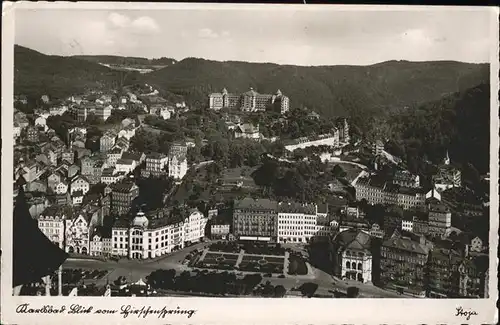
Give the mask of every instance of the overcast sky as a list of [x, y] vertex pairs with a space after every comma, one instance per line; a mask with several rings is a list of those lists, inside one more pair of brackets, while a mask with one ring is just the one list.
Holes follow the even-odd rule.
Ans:
[[17, 10], [15, 34], [16, 43], [47, 54], [66, 55], [114, 55], [148, 57], [170, 57], [180, 60], [187, 57], [197, 57], [215, 60], [234, 60], [304, 65], [371, 64], [393, 59], [414, 61], [437, 60], [452, 60], [468, 62], [489, 62], [489, 20], [491, 16], [488, 11], [458, 11], [448, 10], [404, 11], [388, 11], [274, 10], [115, 10], [51, 10]]

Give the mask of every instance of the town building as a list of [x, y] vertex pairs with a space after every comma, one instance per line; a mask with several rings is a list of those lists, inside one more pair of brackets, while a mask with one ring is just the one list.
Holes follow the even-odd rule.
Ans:
[[179, 249], [184, 248], [184, 229], [185, 225], [182, 221], [182, 217], [160, 210], [149, 214], [149, 219], [142, 211], [138, 212], [134, 219], [130, 222], [123, 220], [112, 227], [112, 247], [113, 255], [126, 256], [132, 259], [142, 259], [155, 258]]
[[115, 167], [116, 172], [122, 172], [126, 174], [128, 174], [132, 172], [137, 166], [136, 161], [135, 161], [131, 159], [125, 159], [121, 158], [116, 162]]
[[191, 244], [198, 242], [205, 237], [205, 230], [208, 220], [199, 210], [195, 209], [191, 209], [189, 212], [187, 217], [183, 220], [184, 224], [184, 240], [186, 245]]
[[368, 203], [373, 205], [378, 204], [394, 204], [402, 207], [405, 209], [410, 209], [416, 207], [420, 207], [424, 205], [426, 200], [426, 193], [418, 189], [398, 186], [376, 177], [360, 177], [353, 185], [355, 189], [356, 199], [358, 201], [365, 199]]
[[109, 167], [113, 167], [115, 166], [117, 161], [121, 158], [123, 152], [124, 152], [121, 148], [115, 147], [112, 150], [107, 152], [107, 158], [106, 162]]
[[100, 151], [105, 153], [112, 149], [115, 144], [116, 136], [117, 135], [112, 132], [106, 132], [100, 139]]
[[70, 193], [72, 197], [76, 191], [82, 191], [84, 196], [89, 190], [90, 188], [90, 183], [86, 177], [82, 175], [78, 175], [70, 181]]
[[278, 221], [277, 230], [278, 242], [283, 243], [307, 243], [316, 234], [317, 206], [314, 204], [302, 204], [294, 202], [280, 202], [277, 207], [278, 215], [277, 219]]
[[26, 139], [27, 141], [35, 143], [38, 142], [39, 138], [39, 132], [37, 128], [32, 126], [30, 126], [26, 128]]
[[418, 175], [414, 175], [409, 172], [410, 171], [404, 170], [397, 170], [394, 175], [393, 181], [393, 185], [394, 184], [404, 187], [412, 188], [416, 188], [420, 187], [420, 178]]
[[428, 214], [429, 230], [429, 234], [433, 236], [443, 236], [447, 235], [450, 231], [451, 225], [451, 212], [449, 208], [445, 205], [439, 202], [436, 202], [428, 204]]
[[333, 240], [333, 251], [331, 251], [334, 268], [334, 274], [341, 278], [349, 280], [354, 280], [362, 283], [371, 282], [372, 280], [372, 263], [371, 240], [370, 235], [360, 230], [351, 229], [338, 233]]
[[211, 225], [210, 232], [212, 240], [213, 239], [223, 239], [227, 238], [227, 237], [230, 232], [230, 225], [228, 224], [213, 224], [215, 225]]
[[372, 146], [372, 154], [375, 156], [381, 155], [383, 153], [384, 149], [384, 143], [380, 140], [378, 140], [374, 142]]
[[349, 125], [348, 122], [347, 118], [340, 118], [337, 122], [337, 128], [339, 131], [339, 142], [343, 144], [347, 144], [350, 143]]
[[461, 171], [450, 164], [450, 158], [448, 152], [446, 152], [446, 156], [443, 160], [443, 163], [439, 166], [437, 174], [433, 176], [432, 180], [434, 184], [434, 187], [440, 191], [443, 191], [448, 189], [457, 187], [461, 187]]
[[426, 293], [425, 268], [426, 268], [429, 252], [429, 248], [426, 244], [425, 238], [421, 237], [416, 241], [395, 232], [390, 238], [383, 242], [381, 247], [380, 270], [380, 280], [383, 287], [403, 293], [419, 297], [425, 297]]
[[457, 268], [462, 260], [462, 253], [452, 247], [452, 244], [448, 242], [435, 242], [434, 247], [429, 252], [429, 256], [427, 265], [428, 271], [427, 277], [428, 285], [427, 296], [433, 298], [457, 298], [459, 295], [459, 282]]
[[54, 188], [54, 192], [59, 195], [66, 194], [68, 191], [68, 187], [69, 187], [66, 181], [65, 180], [61, 180]]
[[273, 110], [283, 114], [289, 110], [290, 104], [289, 98], [283, 95], [279, 89], [274, 95], [270, 94], [259, 94], [251, 87], [249, 91], [242, 94], [231, 94], [225, 89], [223, 89], [222, 93], [213, 93], [209, 95], [209, 108], [215, 110], [219, 110], [226, 107], [239, 109], [243, 111], [250, 112]]
[[112, 107], [111, 105], [105, 106], [103, 106], [105, 105], [97, 107], [97, 108], [95, 112], [96, 115], [100, 120], [105, 121], [111, 116]]
[[138, 186], [133, 183], [127, 182], [122, 183], [114, 184], [111, 185], [112, 190], [111, 195], [111, 211], [120, 215], [127, 213], [130, 209], [134, 201], [139, 194], [139, 190]]
[[74, 152], [70, 149], [65, 149], [61, 154], [61, 161], [66, 161], [70, 164], [73, 164], [74, 162]]
[[285, 144], [285, 150], [292, 152], [297, 149], [304, 149], [310, 147], [326, 146], [336, 148], [340, 147], [340, 136], [339, 138], [340, 133], [338, 129], [334, 128], [331, 133], [324, 134], [314, 137], [304, 137], [296, 139], [290, 141]]
[[65, 251], [69, 253], [84, 254], [86, 255], [90, 253], [90, 247], [89, 224], [83, 214], [79, 214], [74, 218], [67, 218], [65, 221]]
[[235, 138], [240, 138], [258, 140], [262, 137], [261, 136], [259, 129], [259, 125], [254, 126], [253, 124], [249, 123], [244, 123], [246, 124], [241, 124], [236, 127], [234, 131], [234, 134]]
[[166, 167], [168, 163], [168, 157], [165, 155], [157, 153], [153, 153], [146, 156], [146, 162], [145, 169], [143, 169], [141, 173], [143, 177], [150, 177], [148, 176], [158, 177], [166, 174]]
[[169, 177], [173, 177], [174, 179], [179, 180], [183, 178], [187, 172], [188, 168], [187, 159], [187, 146], [183, 146], [182, 148], [177, 145], [173, 145], [170, 150], [168, 157], [168, 173]]
[[384, 238], [385, 234], [385, 231], [382, 229], [381, 228], [379, 224], [375, 223], [373, 223], [371, 227], [369, 232], [370, 236], [381, 239]]
[[278, 206], [277, 202], [266, 199], [253, 199], [248, 197], [241, 200], [236, 200], [234, 203], [233, 218], [233, 232], [236, 238], [243, 240], [251, 240], [276, 241], [278, 222]]
[[74, 111], [76, 116], [76, 120], [79, 122], [85, 122], [88, 116], [88, 111], [87, 107], [85, 107], [79, 106], [81, 107], [77, 107]]
[[73, 216], [72, 208], [66, 205], [52, 205], [39, 215], [37, 220], [39, 229], [43, 232], [48, 239], [52, 242], [57, 245], [63, 250], [65, 246], [65, 219], [70, 218]]
[[465, 257], [457, 267], [459, 276], [459, 296], [465, 298], [488, 298], [489, 294], [487, 290], [489, 275], [488, 277], [489, 267], [488, 255], [473, 256], [469, 256], [466, 251]]

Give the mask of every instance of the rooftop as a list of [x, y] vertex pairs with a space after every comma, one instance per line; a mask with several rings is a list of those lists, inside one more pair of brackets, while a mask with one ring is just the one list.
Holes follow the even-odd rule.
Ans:
[[419, 254], [428, 254], [429, 250], [425, 245], [423, 245], [419, 242], [413, 241], [407, 237], [393, 236], [393, 237], [383, 242], [383, 246], [411, 252]]
[[303, 204], [295, 202], [279, 202], [278, 205], [278, 212], [281, 213], [300, 213], [314, 215], [316, 214], [316, 205], [314, 204]]
[[278, 207], [278, 203], [275, 201], [267, 199], [255, 199], [248, 197], [241, 200], [236, 200], [234, 203], [234, 209], [241, 209], [258, 210], [273, 211], [277, 211]]

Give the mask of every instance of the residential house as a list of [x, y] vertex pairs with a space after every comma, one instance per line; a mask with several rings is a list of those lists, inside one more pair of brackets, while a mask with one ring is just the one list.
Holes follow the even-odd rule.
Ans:
[[67, 193], [68, 191], [68, 185], [66, 181], [65, 180], [61, 180], [60, 182], [56, 184], [54, 188], [54, 192], [59, 195], [62, 195]]
[[74, 191], [71, 195], [72, 204], [75, 205], [81, 205], [83, 202], [84, 196], [85, 196], [83, 191], [81, 190], [76, 190], [78, 191]]
[[72, 197], [76, 191], [82, 191], [84, 196], [84, 194], [88, 193], [90, 187], [90, 183], [86, 177], [82, 175], [77, 175], [76, 177], [71, 180], [70, 187], [70, 192]]
[[258, 140], [262, 137], [261, 136], [259, 129], [259, 125], [255, 126], [249, 123], [244, 123], [246, 124], [241, 124], [236, 127], [234, 133], [235, 138], [241, 138]]

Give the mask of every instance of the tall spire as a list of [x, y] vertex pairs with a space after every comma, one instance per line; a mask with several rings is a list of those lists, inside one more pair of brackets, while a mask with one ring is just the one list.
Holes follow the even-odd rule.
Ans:
[[446, 157], [444, 159], [444, 163], [445, 165], [449, 165], [450, 164], [450, 160], [448, 150], [446, 152]]

